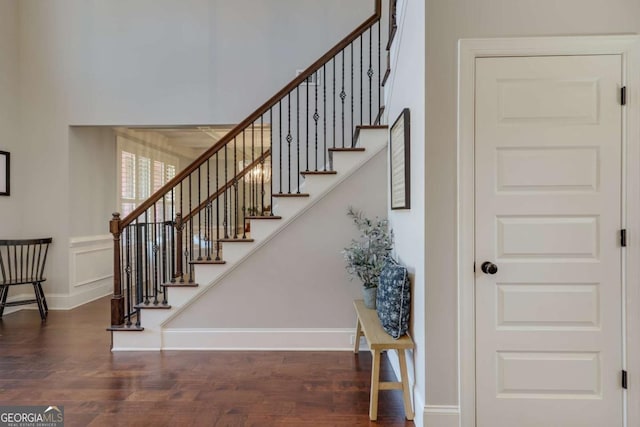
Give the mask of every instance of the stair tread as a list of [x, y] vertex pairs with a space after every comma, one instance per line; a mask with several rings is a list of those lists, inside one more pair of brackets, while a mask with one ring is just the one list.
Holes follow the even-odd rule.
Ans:
[[189, 264], [208, 265], [208, 264], [215, 265], [221, 265], [226, 264], [226, 261], [222, 260], [208, 260], [205, 259], [201, 260], [195, 260], [189, 261]]
[[[357, 130], [358, 129], [388, 129], [388, 125], [377, 125], [373, 124], [375, 125], [360, 125], [356, 126], [356, 132]], [[383, 106], [380, 108], [382, 109], [385, 107]]]
[[189, 283], [185, 282], [179, 283], [181, 282], [177, 282], [173, 283], [166, 283], [160, 286], [177, 288], [182, 287], [197, 287], [200, 285], [196, 283]]
[[249, 243], [254, 242], [254, 239], [248, 238], [224, 238], [217, 241], [222, 242], [238, 242]]
[[331, 152], [364, 152], [366, 148], [362, 147], [337, 147], [335, 148], [329, 148], [328, 150]]
[[267, 219], [265, 220], [272, 219], [282, 219], [282, 217], [281, 216], [273, 215], [266, 215], [262, 216], [249, 216], [245, 217], [245, 219], [256, 220]]
[[354, 140], [358, 141], [361, 130], [383, 129], [388, 129], [388, 125], [358, 125], [360, 126], [356, 126], [356, 129], [354, 133]]
[[112, 326], [105, 329], [108, 331], [131, 332], [139, 332], [144, 331], [144, 327], [137, 326], [131, 325], [133, 326]]
[[140, 309], [171, 309], [171, 305], [165, 304], [152, 304], [154, 303], [146, 304], [142, 303], [140, 304], [136, 304], [133, 308]]
[[337, 174], [337, 171], [329, 170], [325, 170], [321, 171], [303, 171], [299, 173], [304, 176], [307, 175], [333, 175]]
[[276, 193], [272, 194], [272, 197], [309, 197], [309, 194], [307, 193]]

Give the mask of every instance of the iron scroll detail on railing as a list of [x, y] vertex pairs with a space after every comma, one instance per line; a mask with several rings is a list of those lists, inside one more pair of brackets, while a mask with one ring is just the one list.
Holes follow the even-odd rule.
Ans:
[[322, 173], [331, 170], [329, 148], [348, 148], [354, 145], [353, 135], [357, 126], [374, 124], [382, 108], [381, 73], [381, 0], [375, 0], [375, 13], [251, 114], [166, 184], [124, 218], [115, 212], [109, 225], [114, 241], [114, 292], [111, 303], [111, 329], [141, 328], [139, 307], [168, 305], [166, 284], [190, 284], [194, 282], [193, 263], [224, 263], [220, 242], [250, 239], [248, 220], [274, 216], [273, 197], [280, 195], [303, 195], [304, 183], [300, 177], [306, 173]]

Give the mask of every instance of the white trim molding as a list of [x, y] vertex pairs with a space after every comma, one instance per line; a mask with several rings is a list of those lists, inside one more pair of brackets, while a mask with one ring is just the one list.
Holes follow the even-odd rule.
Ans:
[[460, 424], [460, 409], [458, 406], [444, 405], [426, 405], [424, 409], [424, 426], [433, 427], [458, 427]]
[[72, 237], [69, 241], [69, 294], [47, 295], [47, 300], [50, 301], [50, 306], [55, 309], [70, 309], [89, 302], [111, 293], [113, 281], [113, 239], [111, 235], [105, 235]]
[[352, 340], [355, 334], [353, 328], [316, 329], [312, 328], [261, 328], [257, 329], [237, 328], [195, 328], [191, 329], [163, 329], [162, 334], [162, 350], [246, 350], [266, 351], [275, 350], [310, 351], [353, 351]]
[[[640, 222], [626, 220], [640, 217], [640, 110], [639, 106], [640, 66], [639, 56], [640, 38], [636, 35], [599, 35], [601, 36], [549, 37], [460, 40], [458, 54], [458, 90], [457, 177], [458, 181], [457, 210], [458, 328], [459, 407], [460, 427], [475, 426], [475, 335], [474, 288], [475, 278], [473, 270], [474, 253], [474, 123], [475, 65], [477, 57], [561, 55], [586, 55], [609, 54], [621, 55], [623, 63], [623, 81], [627, 88], [627, 106], [623, 115], [623, 142], [626, 152], [625, 176], [623, 180], [626, 184], [624, 197], [626, 201], [622, 221], [627, 230], [628, 241], [623, 271], [627, 278], [626, 308], [640, 307], [640, 263], [634, 261], [640, 258]], [[628, 405], [626, 413], [625, 425], [632, 426], [640, 425], [640, 387], [632, 386], [640, 384], [640, 309], [623, 311], [621, 315], [626, 321], [626, 350], [622, 364], [628, 370], [630, 387], [627, 392]], [[428, 422], [425, 414], [425, 425], [446, 425]]]

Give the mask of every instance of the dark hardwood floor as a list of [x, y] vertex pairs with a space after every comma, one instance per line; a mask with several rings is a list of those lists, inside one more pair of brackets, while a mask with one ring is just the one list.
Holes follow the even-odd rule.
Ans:
[[[369, 422], [368, 415], [371, 357], [369, 352], [362, 352], [357, 356], [350, 352], [210, 352], [183, 351], [110, 353], [110, 333], [105, 331], [109, 316], [108, 297], [70, 311], [50, 311], [47, 323], [42, 325], [37, 311], [25, 310], [4, 316], [0, 321], [0, 405], [64, 405], [66, 426], [114, 426], [121, 425], [144, 426], [340, 426], [414, 426], [404, 416], [401, 393], [397, 391], [381, 391], [377, 422]], [[385, 357], [382, 366], [383, 379], [394, 376]]]

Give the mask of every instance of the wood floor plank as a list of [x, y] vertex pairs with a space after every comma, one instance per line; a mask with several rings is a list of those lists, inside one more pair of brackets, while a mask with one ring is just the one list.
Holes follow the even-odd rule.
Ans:
[[[105, 330], [109, 313], [109, 298], [104, 298], [70, 311], [50, 311], [46, 324], [41, 322], [37, 310], [24, 310], [4, 316], [0, 321], [0, 405], [64, 405], [67, 426], [276, 426], [413, 426], [404, 417], [401, 391], [385, 391], [380, 394], [378, 421], [372, 424], [368, 418], [371, 357], [368, 352], [293, 352], [183, 351], [110, 353], [110, 335]], [[393, 375], [385, 355], [381, 367], [382, 379], [391, 379]]]

